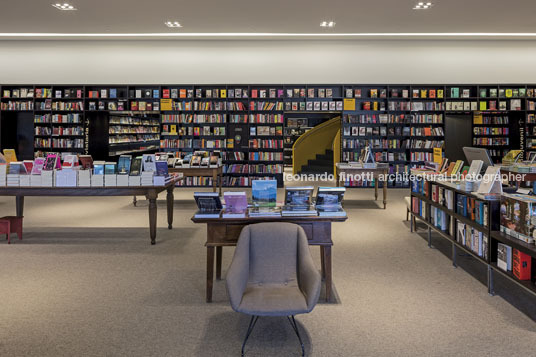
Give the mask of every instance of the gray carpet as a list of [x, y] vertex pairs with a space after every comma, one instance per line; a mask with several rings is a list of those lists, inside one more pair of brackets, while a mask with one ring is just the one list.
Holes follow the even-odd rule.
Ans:
[[[249, 318], [232, 311], [227, 300], [224, 281], [216, 281], [214, 291], [214, 304], [205, 304], [205, 226], [191, 224], [190, 218], [194, 210], [191, 189], [177, 190], [174, 230], [166, 229], [165, 201], [159, 201], [157, 246], [149, 246], [147, 204], [144, 200], [133, 208], [130, 198], [26, 198], [25, 239], [8, 245], [0, 242], [0, 356], [238, 356]], [[408, 190], [390, 190], [387, 210], [383, 210], [374, 202], [372, 190], [349, 190], [345, 201], [350, 220], [334, 226], [333, 268], [337, 302], [332, 304], [320, 303], [312, 313], [297, 318], [305, 342], [307, 354], [313, 356], [440, 356], [453, 355], [496, 356], [533, 355], [536, 332], [536, 323], [499, 296], [490, 297], [484, 285], [462, 269], [454, 269], [439, 249], [429, 249], [423, 238], [409, 232], [403, 198]], [[266, 318], [260, 320], [247, 345], [247, 356], [299, 356], [299, 345], [287, 321], [281, 318]], [[14, 214], [14, 200], [2, 198], [0, 202], [0, 215]], [[232, 255], [232, 247], [224, 250], [224, 268], [228, 266]], [[312, 248], [315, 263], [319, 266], [319, 248]]]

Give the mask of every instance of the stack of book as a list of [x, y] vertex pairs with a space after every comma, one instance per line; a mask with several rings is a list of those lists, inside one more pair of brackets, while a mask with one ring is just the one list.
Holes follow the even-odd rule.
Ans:
[[25, 169], [22, 162], [10, 162], [9, 167], [7, 175], [7, 186], [19, 186], [20, 184], [20, 178], [21, 172], [23, 168]]
[[105, 165], [104, 184], [105, 186], [110, 187], [117, 186], [116, 164], [112, 162], [106, 162]]
[[95, 161], [93, 164], [93, 174], [91, 177], [91, 187], [103, 187], [104, 185], [104, 172], [105, 162], [103, 161]]
[[222, 218], [245, 218], [247, 213], [248, 207], [247, 197], [245, 192], [224, 192], [225, 208], [222, 214]]
[[276, 217], [281, 216], [281, 208], [276, 207], [277, 189], [277, 180], [252, 180], [252, 200], [253, 206], [248, 211], [249, 217]]
[[196, 218], [219, 218], [223, 207], [218, 193], [214, 192], [194, 192], [194, 198], [198, 206], [198, 210], [194, 216]]
[[0, 166], [0, 186], [6, 186], [7, 174], [7, 169], [8, 165], [5, 163], [1, 163]]
[[309, 186], [304, 187], [289, 187], [285, 188], [285, 204], [282, 209], [281, 214], [283, 216], [316, 216], [317, 212], [312, 203], [312, 194], [315, 187]]
[[341, 217], [345, 217], [346, 213], [342, 206], [342, 202], [345, 192], [345, 187], [318, 187], [317, 191], [316, 200], [316, 209], [319, 216]]

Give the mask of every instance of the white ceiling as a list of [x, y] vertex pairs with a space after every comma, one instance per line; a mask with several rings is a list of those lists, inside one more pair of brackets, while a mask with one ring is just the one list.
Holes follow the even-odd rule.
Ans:
[[[436, 0], [431, 10], [411, 10], [417, 0], [324, 0], [145, 0], [69, 0], [79, 11], [59, 11], [51, 6], [52, 0], [0, 0], [0, 33], [105, 33], [109, 34], [134, 33], [427, 33], [536, 33], [536, 0]], [[332, 20], [337, 22], [335, 29], [326, 29], [319, 26], [321, 20]], [[167, 28], [163, 23], [168, 20], [181, 22], [183, 28]]]

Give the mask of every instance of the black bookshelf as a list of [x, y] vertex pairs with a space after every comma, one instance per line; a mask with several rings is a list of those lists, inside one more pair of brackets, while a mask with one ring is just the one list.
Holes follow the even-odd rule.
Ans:
[[[22, 159], [30, 159], [38, 152], [54, 151], [88, 153], [98, 157], [97, 147], [108, 145], [100, 142], [107, 139], [97, 137], [93, 132], [92, 120], [106, 117], [115, 112], [134, 112], [143, 114], [170, 115], [208, 115], [219, 114], [225, 116], [223, 123], [181, 123], [181, 128], [210, 127], [210, 135], [179, 135], [181, 139], [192, 139], [192, 145], [184, 147], [167, 147], [165, 140], [171, 139], [162, 131], [160, 150], [186, 153], [198, 150], [221, 151], [227, 171], [225, 175], [226, 185], [249, 186], [251, 179], [262, 177], [275, 178], [282, 184], [282, 175], [278, 169], [283, 167], [285, 156], [288, 164], [291, 159], [283, 143], [287, 117], [321, 115], [342, 117], [343, 136], [341, 142], [341, 157], [343, 161], [356, 159], [361, 148], [344, 146], [344, 139], [387, 140], [401, 140], [384, 146], [380, 145], [373, 150], [381, 161], [390, 162], [391, 172], [406, 172], [432, 155], [432, 147], [412, 147], [434, 141], [441, 143], [441, 135], [424, 135], [420, 138], [412, 136], [411, 129], [418, 128], [444, 129], [445, 114], [489, 112], [494, 108], [501, 114], [508, 117], [515, 127], [510, 127], [510, 143], [506, 149], [525, 148], [527, 152], [536, 149], [535, 84], [461, 84], [457, 85], [379, 84], [238, 84], [234, 85], [214, 84], [201, 85], [189, 84], [135, 84], [131, 85], [95, 84], [80, 85], [72, 84], [11, 84], [0, 86], [0, 98], [1, 148], [15, 147]], [[35, 147], [35, 138], [54, 138], [45, 134], [58, 124], [34, 122], [36, 117], [47, 115], [79, 115], [84, 133], [82, 146], [65, 141], [57, 148]], [[275, 160], [274, 166], [268, 167], [256, 160], [249, 160], [251, 152], [268, 152], [281, 153], [283, 160]], [[386, 126], [385, 135], [368, 135], [353, 137], [352, 126]], [[344, 122], [344, 115], [382, 116], [387, 118], [387, 123], [356, 123]], [[282, 123], [251, 123], [252, 115], [281, 115]], [[260, 126], [281, 127], [274, 135], [252, 135], [251, 128]], [[256, 147], [255, 140], [281, 140], [282, 146]], [[355, 100], [355, 110], [345, 110], [343, 100]], [[214, 127], [225, 127], [225, 135], [214, 136]], [[389, 182], [392, 187], [407, 187], [409, 182]], [[61, 122], [62, 127], [80, 126], [80, 123]], [[236, 173], [231, 165], [244, 165]], [[344, 127], [350, 127], [350, 136], [344, 134]], [[55, 138], [59, 139], [75, 140], [77, 133], [71, 138]], [[163, 108], [170, 100], [173, 106]], [[234, 141], [238, 134], [240, 144]]]

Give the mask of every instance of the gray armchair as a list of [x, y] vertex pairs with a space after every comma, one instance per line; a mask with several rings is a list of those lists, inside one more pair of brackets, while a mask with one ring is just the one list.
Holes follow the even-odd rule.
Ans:
[[304, 347], [293, 315], [311, 312], [318, 300], [321, 286], [321, 276], [315, 267], [310, 252], [305, 231], [297, 224], [279, 223], [261, 223], [249, 225], [243, 228], [239, 238], [232, 262], [226, 277], [227, 288], [233, 310], [252, 316], [242, 347], [242, 356], [248, 338], [252, 331], [259, 316], [286, 316], [291, 324], [298, 337], [304, 356]]

